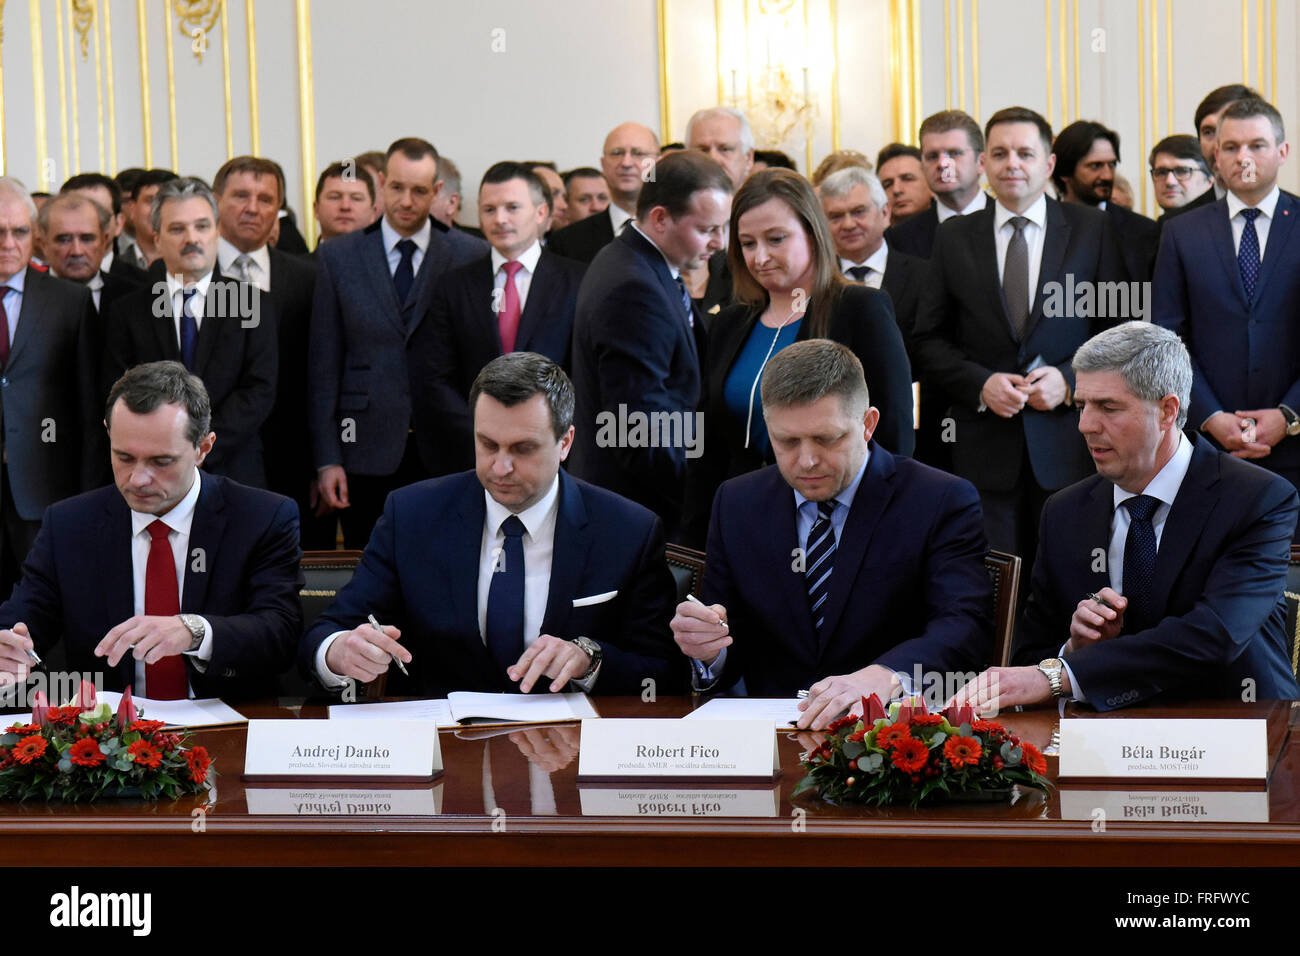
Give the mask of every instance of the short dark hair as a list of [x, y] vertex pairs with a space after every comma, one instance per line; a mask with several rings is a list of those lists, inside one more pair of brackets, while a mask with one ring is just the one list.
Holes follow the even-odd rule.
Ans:
[[1206, 117], [1219, 112], [1237, 100], [1252, 98], [1259, 98], [1259, 94], [1253, 89], [1242, 84], [1229, 84], [1212, 90], [1200, 103], [1195, 111], [1194, 126], [1195, 134], [1199, 137], [1201, 124]]
[[64, 209], [74, 211], [88, 206], [94, 211], [98, 228], [101, 234], [108, 232], [112, 221], [112, 213], [96, 201], [73, 190], [72, 192], [62, 192], [41, 207], [37, 216], [37, 222], [40, 233], [44, 236], [49, 235], [49, 220], [54, 213]]
[[1201, 152], [1198, 137], [1186, 134], [1176, 134], [1164, 138], [1153, 147], [1148, 158], [1148, 165], [1154, 169], [1157, 155], [1161, 153], [1169, 154], [1181, 160], [1191, 162], [1207, 176], [1212, 175]]
[[769, 361], [763, 373], [761, 391], [763, 408], [807, 406], [830, 394], [839, 395], [845, 409], [854, 414], [860, 405], [862, 413], [869, 407], [870, 399], [862, 364], [855, 354], [846, 345], [827, 339], [808, 339], [781, 350]]
[[437, 163], [439, 155], [435, 147], [429, 141], [416, 137], [403, 137], [393, 142], [388, 148], [384, 157], [384, 169], [388, 161], [394, 154], [401, 152], [408, 160], [417, 161], [431, 155]]
[[105, 422], [111, 432], [111, 413], [119, 398], [133, 414], [148, 415], [166, 403], [185, 407], [189, 420], [186, 437], [196, 448], [211, 429], [211, 405], [208, 393], [201, 379], [187, 370], [179, 361], [167, 360], [141, 364], [128, 369], [111, 387], [105, 408]]
[[1120, 157], [1120, 141], [1118, 133], [1095, 121], [1079, 120], [1066, 126], [1058, 133], [1052, 146], [1052, 152], [1056, 157], [1052, 178], [1059, 194], [1064, 195], [1066, 179], [1073, 176], [1078, 164], [1091, 150], [1095, 142], [1104, 139], [1112, 145], [1118, 163]]
[[279, 193], [278, 200], [282, 203], [285, 197], [285, 185], [283, 171], [279, 164], [271, 160], [247, 155], [232, 158], [220, 167], [212, 182], [213, 193], [219, 195], [224, 192], [225, 184], [229, 176], [237, 172], [250, 173], [256, 176], [270, 176], [276, 180]]
[[486, 394], [507, 407], [514, 407], [539, 394], [545, 395], [548, 404], [553, 431], [557, 440], [562, 439], [573, 424], [575, 401], [574, 389], [571, 380], [560, 366], [545, 356], [531, 352], [511, 352], [499, 356], [484, 366], [472, 384], [469, 394], [469, 406], [473, 415], [479, 395]]
[[639, 220], [645, 218], [653, 208], [663, 206], [674, 220], [681, 218], [688, 211], [693, 194], [703, 190], [719, 190], [731, 195], [735, 190], [729, 176], [722, 166], [702, 152], [687, 150], [661, 157], [654, 166], [652, 175], [643, 185], [637, 198], [636, 215]]
[[510, 161], [502, 161], [494, 164], [486, 171], [480, 182], [480, 191], [484, 185], [505, 183], [517, 179], [522, 180], [527, 187], [533, 202], [537, 205], [546, 205], [549, 209], [551, 202], [550, 191], [542, 180], [527, 164]]
[[373, 203], [375, 196], [375, 186], [373, 178], [365, 165], [354, 159], [343, 162], [335, 162], [326, 167], [319, 176], [316, 186], [315, 198], [318, 202], [328, 178], [340, 178], [346, 181], [350, 178], [364, 183]]
[[541, 167], [547, 168], [554, 172], [559, 173], [558, 167], [554, 161], [524, 161], [522, 165], [531, 170]]
[[573, 178], [603, 178], [603, 173], [598, 169], [591, 167], [577, 167], [562, 174], [562, 178], [564, 183], [567, 188]]
[[145, 170], [139, 167], [131, 167], [119, 171], [113, 178], [118, 186], [123, 198], [131, 198], [134, 194], [134, 185]]
[[384, 151], [367, 151], [358, 154], [354, 157], [354, 161], [360, 166], [364, 166], [381, 171], [385, 168], [386, 158]]
[[994, 113], [985, 124], [984, 135], [986, 143], [986, 149], [991, 130], [997, 125], [1011, 123], [1033, 123], [1037, 128], [1046, 153], [1050, 153], [1052, 149], [1053, 135], [1051, 124], [1039, 113], [1031, 109], [1023, 107], [1007, 107]]
[[918, 140], [928, 135], [960, 130], [966, 133], [970, 148], [977, 153], [983, 152], [985, 141], [983, 133], [975, 119], [962, 110], [944, 110], [931, 115], [923, 121], [919, 129]]
[[111, 212], [116, 215], [121, 213], [122, 195], [122, 190], [116, 181], [101, 173], [91, 173], [76, 174], [64, 182], [60, 189], [60, 194], [86, 189], [97, 188], [102, 188], [108, 191], [111, 199]]
[[180, 201], [195, 198], [204, 199], [211, 207], [214, 225], [219, 217], [215, 197], [210, 188], [203, 180], [196, 177], [174, 177], [160, 186], [152, 202], [150, 214], [150, 224], [155, 233], [161, 232], [161, 221], [162, 209], [168, 201]]
[[1263, 117], [1269, 120], [1275, 137], [1275, 144], [1281, 144], [1285, 139], [1285, 130], [1282, 116], [1276, 108], [1265, 100], [1259, 97], [1251, 97], [1234, 101], [1224, 112], [1220, 121], [1220, 131], [1223, 120], [1232, 119], [1245, 119], [1257, 117]]
[[910, 156], [920, 162], [923, 157], [919, 148], [895, 142], [887, 145], [880, 150], [877, 155], [875, 168], [878, 172], [886, 162], [901, 156]]
[[780, 150], [756, 150], [754, 154], [754, 162], [764, 162], [769, 168], [783, 168], [798, 171], [792, 158]]
[[138, 200], [142, 190], [151, 186], [161, 185], [179, 178], [176, 173], [170, 170], [154, 168], [142, 171], [133, 184], [131, 195], [132, 200]]

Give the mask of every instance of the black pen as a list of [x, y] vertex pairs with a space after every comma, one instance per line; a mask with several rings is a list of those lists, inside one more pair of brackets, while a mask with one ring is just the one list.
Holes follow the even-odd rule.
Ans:
[[1095, 593], [1091, 593], [1086, 596], [1092, 600], [1111, 610], [1117, 610], [1110, 602], [1099, 594]]
[[[395, 654], [391, 654], [391, 659], [399, 668], [403, 674], [409, 677], [409, 673], [404, 666], [400, 659]], [[372, 614], [368, 614], [368, 620], [372, 627], [383, 634], [380, 624]]]

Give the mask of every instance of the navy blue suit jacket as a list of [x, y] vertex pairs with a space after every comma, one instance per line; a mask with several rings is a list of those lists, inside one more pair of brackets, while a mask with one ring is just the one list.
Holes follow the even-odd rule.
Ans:
[[[1300, 199], [1282, 191], [1269, 230], [1254, 297], [1247, 301], [1234, 248], [1226, 199], [1213, 202], [1169, 220], [1163, 230], [1153, 284], [1153, 321], [1180, 334], [1191, 353], [1194, 375], [1188, 421], [1196, 429], [1214, 412], [1269, 408], [1284, 404], [1300, 412], [1300, 234], [1295, 227], [1300, 215]], [[1300, 470], [1300, 438], [1284, 438], [1258, 465], [1276, 471]]]
[[588, 268], [578, 294], [574, 326], [572, 374], [576, 395], [576, 435], [569, 462], [571, 473], [646, 506], [663, 518], [669, 537], [674, 539], [680, 520], [687, 460], [684, 440], [678, 447], [626, 447], [630, 443], [614, 442], [602, 448], [597, 414], [605, 412], [620, 419], [620, 406], [632, 411], [675, 413], [683, 422], [699, 408], [702, 391], [701, 369], [707, 367], [703, 323], [697, 318], [691, 330], [679, 288], [659, 250], [631, 226], [602, 249]]
[[[415, 428], [424, 467], [433, 476], [470, 469], [474, 464], [471, 412], [466, 402], [471, 386], [484, 365], [503, 354], [497, 311], [494, 307], [494, 280], [490, 254], [447, 272], [435, 292], [428, 315], [411, 336], [409, 347]], [[556, 255], [543, 248], [531, 281], [517, 332], [515, 350], [537, 352], [569, 370], [574, 310], [585, 266]]]
[[[213, 656], [202, 673], [185, 657], [192, 689], [198, 697], [258, 697], [276, 693], [276, 677], [291, 665], [302, 624], [298, 592], [301, 581], [297, 506], [287, 498], [200, 471], [201, 488], [193, 519], [180, 611], [204, 615], [213, 629]], [[134, 659], [127, 654], [114, 670], [93, 651], [110, 629], [134, 615], [130, 510], [117, 487], [107, 486], [52, 505], [45, 513], [42, 526], [11, 596], [0, 607], [0, 628], [25, 621], [40, 655], [62, 638], [70, 670], [85, 674], [104, 672], [106, 689], [120, 691], [134, 682]]]
[[[1089, 702], [1100, 711], [1147, 701], [1157, 696], [1241, 699], [1247, 678], [1254, 681], [1256, 699], [1294, 699], [1300, 696], [1290, 665], [1290, 643], [1284, 630], [1286, 577], [1290, 544], [1300, 508], [1296, 490], [1285, 481], [1249, 463], [1217, 451], [1205, 439], [1197, 437], [1189, 469], [1166, 519], [1157, 554], [1154, 607], [1162, 609], [1163, 619], [1151, 629], [1128, 634], [1064, 655]], [[1113, 484], [1098, 474], [1053, 495], [1045, 504], [1031, 590], [1021, 622], [1013, 662], [1026, 666], [1056, 655], [1069, 636], [1070, 621], [1079, 599], [1110, 585], [1107, 571], [1094, 568], [1095, 554], [1109, 548], [1113, 509]]]
[[873, 442], [867, 468], [856, 492], [834, 556], [822, 633], [814, 631], [804, 574], [793, 567], [793, 552], [799, 547], [794, 494], [775, 465], [723, 482], [713, 504], [701, 598], [725, 606], [734, 643], [728, 648], [721, 688], [743, 677], [749, 695], [759, 697], [791, 697], [822, 678], [850, 673], [874, 663], [911, 675], [915, 665], [932, 672], [977, 672], [989, 659], [992, 647], [991, 581], [982, 561], [987, 547], [978, 495], [970, 483], [907, 458], [894, 456]]
[[[519, 688], [495, 663], [480, 632], [477, 607], [477, 580], [486, 514], [485, 491], [472, 471], [411, 484], [390, 494], [354, 576], [306, 636], [300, 648], [300, 667], [311, 678], [318, 646], [332, 633], [360, 626], [369, 614], [402, 630], [401, 642], [412, 654], [408, 679], [396, 668], [388, 669], [388, 693], [442, 696], [451, 691], [510, 692]], [[682, 689], [684, 679], [669, 627], [677, 595], [665, 558], [660, 523], [646, 510], [603, 490], [573, 479], [562, 471], [550, 585], [541, 632], [567, 640], [583, 635], [601, 644], [604, 659], [594, 693], [630, 695], [643, 693], [642, 680], [653, 679], [660, 694]], [[609, 601], [574, 608], [572, 601], [617, 590]]]
[[[348, 474], [389, 475], [398, 470], [413, 418], [407, 348], [410, 337], [427, 312], [434, 285], [446, 270], [485, 253], [486, 243], [432, 220], [430, 240], [406, 301], [399, 303], [384, 247], [381, 222], [332, 240], [318, 247], [318, 267], [312, 307], [308, 375], [311, 442], [316, 466], [342, 465]], [[343, 441], [345, 422], [353, 423], [349, 441]]]

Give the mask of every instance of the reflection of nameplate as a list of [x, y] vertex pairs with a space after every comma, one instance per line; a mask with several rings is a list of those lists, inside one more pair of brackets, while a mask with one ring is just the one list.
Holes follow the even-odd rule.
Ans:
[[694, 817], [774, 818], [779, 814], [779, 785], [760, 789], [744, 788], [710, 790], [704, 789], [670, 789], [607, 787], [579, 787], [582, 815], [587, 816]]
[[1165, 718], [1077, 719], [1061, 720], [1059, 779], [1075, 781], [1195, 781], [1204, 783], [1264, 786], [1268, 775], [1266, 721], [1262, 719]]
[[427, 720], [251, 720], [248, 725], [244, 780], [316, 780], [355, 783], [380, 782], [429, 782], [442, 773], [442, 762], [436, 726]]
[[1269, 819], [1269, 798], [1267, 790], [1210, 790], [1206, 791], [1138, 790], [1088, 790], [1061, 788], [1059, 792], [1062, 820], [1103, 820], [1107, 822], [1164, 822], [1267, 823]]
[[772, 720], [708, 720], [674, 721], [655, 719], [602, 719], [583, 720], [578, 780], [617, 782], [635, 780], [678, 781], [697, 783], [716, 781], [739, 782], [773, 781], [779, 776], [779, 762]]
[[376, 790], [358, 789], [306, 790], [297, 787], [247, 788], [245, 793], [249, 814], [256, 815], [316, 816], [435, 816], [441, 814], [442, 783], [430, 787]]

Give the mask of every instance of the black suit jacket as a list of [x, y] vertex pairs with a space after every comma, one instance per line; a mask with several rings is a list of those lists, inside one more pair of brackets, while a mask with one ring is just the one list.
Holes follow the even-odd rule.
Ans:
[[[297, 509], [290, 500], [204, 473], [188, 542], [191, 552], [202, 549], [203, 561], [187, 561], [180, 610], [205, 616], [212, 628], [214, 654], [202, 672], [186, 657], [191, 687], [198, 697], [263, 697], [276, 693], [276, 676], [290, 667], [302, 625], [298, 593], [301, 583]], [[134, 682], [134, 659], [128, 654], [114, 670], [93, 651], [108, 631], [134, 615], [131, 512], [117, 487], [107, 486], [50, 506], [13, 594], [0, 608], [0, 626], [7, 628], [24, 621], [41, 655], [62, 638], [70, 670], [105, 674], [107, 689], [120, 691]]]
[[[212, 429], [218, 438], [204, 465], [205, 470], [256, 487], [263, 487], [266, 481], [260, 432], [275, 403], [278, 356], [276, 319], [258, 288], [221, 275], [214, 269], [205, 300], [204, 317], [200, 324], [193, 371], [203, 380], [212, 404]], [[127, 369], [146, 362], [181, 359], [177, 328], [164, 279], [119, 298], [106, 318], [102, 397], [106, 397], [109, 387]]]
[[[498, 315], [494, 307], [494, 281], [491, 254], [447, 272], [435, 291], [427, 316], [412, 334], [408, 345], [414, 426], [423, 465], [431, 475], [448, 474], [474, 467], [474, 455], [471, 414], [466, 400], [474, 380], [485, 365], [502, 354]], [[569, 370], [574, 311], [584, 268], [583, 264], [557, 256], [543, 248], [533, 275], [517, 332], [515, 351], [539, 352]]]
[[137, 286], [142, 285], [146, 282], [147, 276], [146, 272], [119, 255], [115, 254], [107, 274], [115, 277], [127, 283]]
[[[575, 315], [572, 357], [576, 405], [576, 436], [568, 462], [572, 474], [645, 505], [664, 519], [668, 540], [675, 540], [682, 502], [688, 453], [698, 454], [699, 433], [695, 414], [701, 401], [701, 369], [707, 365], [703, 322], [689, 324], [680, 290], [658, 248], [631, 227], [599, 253], [587, 271], [579, 291]], [[669, 435], [668, 448], [644, 427], [638, 433], [630, 413], [678, 425], [675, 436]]]
[[913, 338], [917, 311], [928, 268], [925, 259], [889, 248], [885, 269], [880, 288], [889, 295], [893, 308], [893, 312], [909, 356], [913, 356]]
[[909, 459], [896, 457], [872, 442], [870, 456], [834, 553], [823, 627], [815, 631], [803, 572], [792, 569], [792, 552], [800, 546], [794, 494], [775, 466], [732, 479], [720, 487], [712, 514], [701, 600], [725, 606], [734, 643], [728, 647], [720, 688], [743, 677], [749, 696], [789, 698], [822, 678], [849, 673], [875, 663], [913, 676], [915, 666], [932, 673], [975, 672], [990, 658], [992, 640], [991, 583], [983, 564], [986, 542], [978, 494], [969, 483]]
[[1138, 282], [1148, 282], [1151, 278], [1161, 230], [1155, 221], [1113, 202], [1108, 202], [1105, 211], [1110, 221], [1129, 281]]
[[[757, 327], [763, 309], [739, 304], [724, 309], [715, 319], [710, 334], [704, 428], [706, 439], [701, 457], [690, 466], [684, 540], [696, 548], [704, 545], [711, 505], [719, 485], [727, 479], [775, 463], [770, 447], [765, 453], [752, 446], [745, 448], [745, 422], [737, 419], [725, 403], [724, 387], [738, 356]], [[853, 282], [844, 288], [832, 313], [825, 337], [848, 346], [862, 362], [872, 405], [880, 409], [881, 417], [874, 434], [876, 442], [896, 453], [911, 456], [914, 444], [910, 365], [888, 294]], [[798, 342], [811, 337], [806, 315], [795, 337]], [[767, 344], [776, 331], [764, 330]]]
[[601, 249], [615, 238], [610, 213], [607, 209], [549, 234], [547, 240], [547, 248], [552, 252], [566, 258], [586, 263], [590, 263]]
[[[1255, 465], [1216, 451], [1205, 439], [1197, 436], [1189, 468], [1165, 522], [1156, 559], [1153, 604], [1163, 617], [1156, 626], [1062, 655], [1091, 704], [1102, 711], [1164, 697], [1241, 698], [1250, 679], [1257, 699], [1296, 699], [1300, 694], [1290, 664], [1290, 638], [1285, 632], [1285, 591], [1290, 544], [1300, 506], [1293, 486]], [[1043, 508], [1040, 541], [1031, 588], [1018, 635], [1014, 663], [1028, 665], [1055, 655], [1068, 637], [1070, 621], [1080, 597], [1110, 585], [1108, 572], [1097, 569], [1093, 555], [1108, 550], [1114, 509], [1113, 483], [1096, 474], [1052, 496]]]
[[[937, 212], [938, 199], [934, 199], [927, 209], [896, 226], [892, 226], [884, 232], [884, 237], [890, 248], [891, 254], [895, 250], [924, 259], [930, 259], [939, 222]], [[995, 201], [993, 197], [986, 194], [985, 209], [991, 208]]]
[[316, 472], [312, 464], [308, 414], [308, 357], [311, 314], [316, 274], [315, 262], [273, 247], [268, 250], [270, 261], [270, 293], [266, 297], [275, 318], [279, 356], [275, 404], [262, 429], [262, 435], [268, 488], [289, 497], [300, 498]]
[[123, 296], [144, 286], [147, 280], [145, 273], [140, 270], [133, 270], [141, 276], [138, 282], [125, 278], [120, 274], [111, 271], [107, 273], [101, 272], [104, 284], [101, 288], [97, 312], [101, 319], [107, 315], [111, 309], [113, 303]]
[[1159, 219], [1166, 222], [1171, 219], [1198, 208], [1212, 204], [1219, 200], [1215, 189], [1213, 185], [1203, 193], [1183, 206], [1166, 211]]
[[1107, 218], [1097, 209], [1049, 200], [1037, 291], [1023, 337], [1017, 341], [1008, 318], [998, 270], [993, 208], [949, 220], [937, 231], [929, 281], [923, 294], [915, 332], [915, 350], [923, 373], [934, 378], [947, 391], [956, 428], [952, 450], [955, 471], [984, 491], [1010, 491], [1015, 485], [1026, 445], [1036, 481], [1046, 489], [1059, 489], [1089, 474], [1092, 464], [1077, 428], [1078, 412], [1063, 405], [1046, 412], [1027, 407], [1012, 419], [1002, 419], [989, 410], [979, 411], [983, 383], [995, 372], [1022, 372], [1038, 357], [1058, 368], [1071, 386], [1075, 378], [1070, 362], [1075, 350], [1089, 337], [1131, 316], [1080, 315], [1066, 292], [1084, 283], [1121, 281], [1125, 275]]

